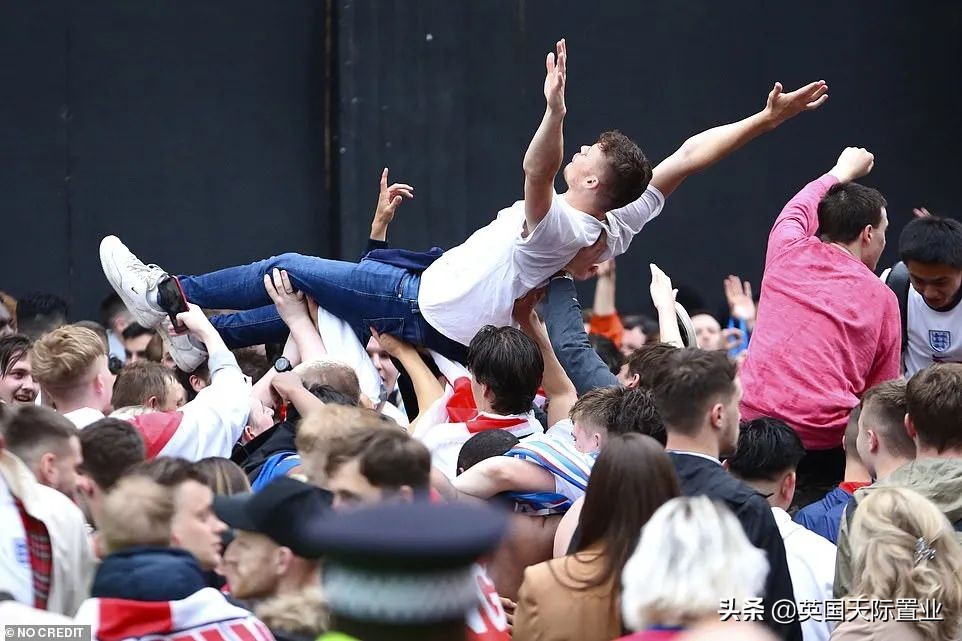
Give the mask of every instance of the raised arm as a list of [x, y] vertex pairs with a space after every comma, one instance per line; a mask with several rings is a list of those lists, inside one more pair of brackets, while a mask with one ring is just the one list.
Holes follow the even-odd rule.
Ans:
[[652, 274], [650, 289], [652, 300], [658, 315], [660, 341], [680, 348], [684, 347], [679, 326], [675, 305], [677, 290], [672, 288], [672, 283], [668, 275], [654, 264], [650, 264], [651, 276]]
[[778, 217], [770, 233], [766, 257], [766, 265], [787, 246], [795, 241], [815, 235], [819, 227], [817, 210], [819, 203], [828, 190], [837, 183], [851, 181], [868, 174], [874, 166], [874, 156], [864, 148], [849, 147], [843, 150], [836, 163], [830, 171], [806, 185], [787, 203]]
[[544, 294], [544, 290], [534, 290], [515, 302], [514, 316], [522, 331], [535, 341], [541, 352], [544, 362], [543, 385], [549, 402], [548, 409], [548, 423], [549, 427], [569, 417], [571, 410], [578, 398], [576, 389], [555, 354], [546, 331], [534, 310], [535, 306]]
[[566, 75], [566, 49], [565, 40], [561, 39], [556, 46], [556, 53], [548, 53], [546, 60], [547, 71], [544, 86], [544, 92], [547, 104], [543, 119], [528, 148], [523, 161], [523, 168], [525, 176], [524, 194], [527, 234], [535, 229], [548, 212], [554, 195], [554, 179], [562, 163], [563, 151], [563, 124], [566, 111], [564, 96]]
[[823, 81], [816, 81], [790, 93], [782, 93], [782, 84], [776, 83], [769, 95], [765, 109], [740, 121], [709, 129], [690, 138], [675, 152], [655, 167], [651, 184], [667, 197], [689, 176], [710, 166], [760, 135], [773, 129], [801, 112], [816, 109], [828, 99], [828, 85]]
[[[389, 334], [378, 334], [372, 327], [371, 332], [382, 348], [399, 361], [411, 380], [420, 413], [429, 408], [444, 395], [444, 390], [436, 377], [421, 357], [420, 353], [411, 345]], [[408, 425], [408, 430], [413, 433], [421, 414]]]
[[387, 230], [393, 219], [397, 209], [402, 202], [403, 198], [414, 199], [414, 188], [408, 184], [396, 183], [388, 185], [388, 178], [389, 172], [388, 168], [384, 168], [381, 174], [379, 195], [369, 237], [370, 241], [386, 245]]

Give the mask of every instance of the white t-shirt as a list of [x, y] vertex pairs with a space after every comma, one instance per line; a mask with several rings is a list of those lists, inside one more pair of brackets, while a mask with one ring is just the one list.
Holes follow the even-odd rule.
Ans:
[[0, 475], [0, 549], [0, 591], [8, 592], [16, 601], [30, 606], [34, 604], [33, 593], [32, 572], [24, 527], [20, 513], [8, 488], [5, 480]]
[[514, 302], [567, 265], [581, 248], [592, 245], [603, 231], [608, 237], [607, 249], [600, 261], [626, 252], [633, 236], [648, 222], [659, 214], [664, 205], [664, 195], [650, 185], [640, 198], [624, 207], [607, 213], [604, 222], [572, 207], [562, 195], [555, 194], [548, 212], [539, 225], [526, 237], [522, 237], [525, 221], [524, 200], [500, 211], [495, 221], [473, 233], [463, 244], [447, 251], [422, 274], [418, 304], [424, 317], [438, 332], [467, 346], [480, 328], [486, 325], [514, 326], [512, 315]]
[[71, 421], [78, 429], [82, 429], [91, 424], [106, 417], [102, 412], [92, 408], [82, 408], [62, 415]]
[[910, 285], [907, 300], [908, 341], [905, 356], [906, 377], [910, 377], [918, 371], [934, 363], [949, 362], [962, 362], [962, 303], [950, 310], [941, 312], [931, 309], [925, 302], [923, 297]]
[[773, 506], [772, 512], [783, 540], [796, 602], [813, 602], [822, 609], [822, 617], [813, 617], [801, 622], [802, 634], [805, 641], [829, 641], [834, 624], [825, 620], [824, 611], [826, 601], [833, 599], [833, 589], [836, 559], [836, 546], [826, 539], [792, 520], [791, 516], [784, 510]]

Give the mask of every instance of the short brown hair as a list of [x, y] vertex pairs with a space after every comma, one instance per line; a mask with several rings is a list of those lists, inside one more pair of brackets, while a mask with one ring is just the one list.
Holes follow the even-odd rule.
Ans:
[[659, 376], [660, 369], [667, 357], [678, 348], [668, 343], [660, 342], [651, 342], [643, 345], [633, 352], [627, 359], [628, 372], [630, 376], [639, 376], [638, 387], [652, 389]]
[[30, 404], [24, 405], [12, 406], [9, 412], [4, 412], [1, 432], [5, 438], [7, 448], [30, 467], [34, 466], [42, 455], [48, 452], [54, 452], [60, 455], [66, 455], [69, 450], [69, 439], [79, 437], [79, 431], [70, 420], [50, 408]]
[[111, 553], [133, 547], [145, 546], [160, 547], [170, 547], [171, 525], [175, 510], [175, 503], [171, 490], [145, 477], [129, 477], [120, 480], [104, 499], [101, 517], [98, 521], [99, 532], [107, 552]]
[[910, 438], [905, 425], [907, 383], [901, 378], [882, 383], [868, 390], [863, 396], [861, 404], [862, 424], [876, 432], [888, 451], [895, 457], [913, 459], [916, 454], [915, 442]]
[[[325, 405], [311, 412], [301, 420], [297, 427], [295, 441], [298, 452], [307, 468], [319, 475], [323, 474], [326, 467], [328, 454], [331, 442], [352, 432], [376, 427], [382, 429], [399, 429], [379, 414], [371, 410], [341, 405]], [[315, 483], [323, 479], [311, 478]]]
[[346, 396], [356, 405], [359, 401], [361, 393], [359, 381], [355, 370], [345, 363], [327, 360], [303, 363], [294, 370], [301, 378], [306, 388], [310, 390], [317, 386], [325, 385]]
[[331, 441], [324, 473], [329, 477], [339, 468], [351, 460], [358, 459], [361, 474], [375, 487], [395, 490], [406, 485], [416, 490], [428, 488], [431, 466], [431, 455], [425, 446], [402, 431], [376, 427], [357, 430]]
[[652, 177], [651, 163], [637, 145], [620, 131], [615, 130], [601, 133], [597, 143], [604, 154], [609, 166], [609, 171], [603, 182], [608, 200], [605, 208], [609, 210], [625, 206], [637, 199], [644, 193]]
[[959, 427], [962, 419], [962, 364], [954, 363], [944, 363], [933, 365], [916, 373], [907, 384], [906, 393], [906, 411], [917, 433], [920, 444], [935, 448], [940, 453], [948, 449], [962, 447], [962, 431]]
[[708, 351], [695, 348], [677, 349], [666, 358], [661, 374], [653, 389], [655, 401], [669, 433], [673, 431], [692, 436], [701, 426], [701, 421], [712, 405], [722, 397], [729, 398], [735, 393], [736, 366], [723, 351]]
[[93, 369], [99, 356], [107, 357], [106, 347], [94, 331], [86, 328], [68, 325], [56, 329], [44, 335], [34, 343], [31, 354], [31, 361], [34, 378], [45, 388], [54, 391], [67, 390], [82, 384], [93, 378], [94, 374]]
[[661, 417], [652, 398], [650, 390], [644, 389], [629, 389], [618, 386], [610, 386], [593, 389], [581, 396], [572, 408], [570, 414], [572, 421], [585, 421], [594, 426], [605, 429], [609, 435], [637, 433], [651, 436], [664, 445], [666, 438]]
[[128, 476], [140, 476], [145, 477], [167, 488], [175, 488], [187, 481], [194, 481], [209, 487], [212, 485], [210, 478], [189, 461], [185, 459], [172, 457], [158, 457], [153, 459], [145, 461], [134, 466], [128, 471]]
[[121, 477], [134, 466], [145, 461], [146, 453], [144, 440], [137, 428], [126, 421], [108, 417], [94, 422], [80, 431], [80, 442], [84, 461], [81, 467], [85, 476], [93, 480], [103, 491], [107, 491], [114, 486]]
[[145, 405], [151, 397], [156, 397], [161, 402], [166, 401], [169, 394], [171, 384], [179, 384], [172, 370], [159, 363], [150, 361], [139, 361], [125, 365], [117, 377], [114, 385], [112, 398], [114, 407], [119, 408]]

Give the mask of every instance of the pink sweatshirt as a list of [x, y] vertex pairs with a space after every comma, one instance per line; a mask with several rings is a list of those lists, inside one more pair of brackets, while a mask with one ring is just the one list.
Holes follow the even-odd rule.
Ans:
[[849, 414], [865, 391], [877, 384], [900, 376], [900, 315], [895, 294], [859, 260], [838, 247], [822, 242], [815, 236], [818, 228], [817, 205], [837, 179], [827, 174], [805, 186], [782, 210], [770, 234], [757, 320], [745, 363], [740, 371], [744, 392], [741, 410], [745, 420], [766, 416], [782, 419], [796, 430], [808, 450], [839, 448]]

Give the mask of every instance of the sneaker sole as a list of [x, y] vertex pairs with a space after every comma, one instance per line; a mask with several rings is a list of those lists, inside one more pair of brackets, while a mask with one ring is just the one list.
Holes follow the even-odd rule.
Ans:
[[167, 347], [169, 353], [179, 369], [187, 373], [191, 373], [207, 360], [208, 356], [207, 352], [196, 348], [189, 350], [184, 350], [173, 343], [172, 338], [168, 332], [168, 328], [163, 326], [158, 329], [158, 332]]
[[143, 296], [134, 291], [135, 299], [127, 289], [122, 286], [122, 275], [113, 262], [106, 258], [113, 255], [113, 250], [123, 248], [123, 251], [130, 251], [116, 236], [107, 236], [100, 243], [100, 260], [103, 272], [111, 286], [121, 299], [130, 313], [139, 324], [147, 328], [153, 329], [160, 325], [166, 316], [163, 312], [149, 312], [145, 311], [135, 304], [137, 300], [143, 301]]

